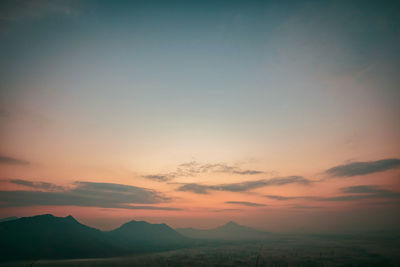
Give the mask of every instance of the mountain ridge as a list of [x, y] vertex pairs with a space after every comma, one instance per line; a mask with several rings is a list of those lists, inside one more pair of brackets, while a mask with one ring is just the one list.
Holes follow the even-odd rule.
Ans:
[[104, 231], [82, 224], [71, 215], [64, 217], [58, 217], [51, 214], [43, 214], [34, 216], [21, 218], [0, 222], [0, 234], [2, 242], [0, 242], [0, 261], [19, 260], [54, 259], [87, 258], [120, 256], [135, 253], [165, 251], [200, 245], [213, 240], [219, 242], [242, 240], [259, 240], [267, 237], [268, 233], [230, 221], [213, 229], [202, 230], [193, 228], [182, 228], [174, 229], [164, 223], [154, 224], [144, 221], [131, 220], [110, 231]]
[[10, 221], [0, 222], [0, 234], [2, 242], [0, 242], [0, 251], [5, 252], [0, 254], [0, 261], [17, 260], [85, 258], [118, 256], [141, 252], [147, 252], [169, 250], [191, 245], [191, 239], [181, 235], [166, 224], [152, 224], [147, 222], [132, 220], [111, 231], [103, 231], [85, 225], [76, 220], [73, 216], [69, 215], [65, 217], [58, 217], [51, 214], [44, 214], [30, 217], [24, 217]]
[[84, 257], [112, 256], [117, 254], [118, 250], [117, 246], [107, 241], [98, 229], [93, 228], [80, 223], [71, 216], [63, 217], [58, 217], [48, 214], [24, 217], [14, 220], [0, 223], [0, 235], [2, 238], [0, 245], [0, 251], [5, 252], [0, 255], [0, 260], [51, 258], [72, 258], [86, 256]]

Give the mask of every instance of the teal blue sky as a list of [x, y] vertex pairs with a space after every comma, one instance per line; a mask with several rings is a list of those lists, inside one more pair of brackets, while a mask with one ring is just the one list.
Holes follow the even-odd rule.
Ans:
[[[266, 116], [276, 116], [277, 109], [284, 117], [288, 113], [306, 112], [310, 104], [318, 111], [335, 109], [336, 101], [329, 101], [330, 93], [311, 79], [313, 75], [353, 75], [359, 72], [372, 72], [377, 76], [384, 78], [386, 86], [373, 96], [379, 98], [384, 105], [396, 112], [398, 95], [396, 76], [399, 34], [398, 7], [391, 3], [366, 5], [362, 2], [340, 1], [331, 2], [291, 1], [281, 4], [275, 1], [180, 1], [137, 1], [97, 1], [48, 3], [44, 1], [18, 9], [7, 9], [12, 3], [3, 3], [1, 62], [3, 87], [10, 90], [2, 90], [5, 100], [17, 101], [22, 91], [20, 84], [32, 84], [54, 80], [63, 84], [65, 88], [52, 89], [69, 95], [72, 99], [81, 99], [80, 103], [98, 108], [105, 99], [154, 113], [187, 111], [194, 115], [226, 116], [230, 119], [240, 117], [259, 119]], [[348, 93], [349, 102], [354, 102], [356, 97], [361, 102], [368, 96]], [[344, 112], [353, 107], [352, 103], [347, 103]], [[140, 85], [141, 89], [133, 91], [131, 87]], [[288, 106], [289, 110], [283, 110], [282, 105]]]

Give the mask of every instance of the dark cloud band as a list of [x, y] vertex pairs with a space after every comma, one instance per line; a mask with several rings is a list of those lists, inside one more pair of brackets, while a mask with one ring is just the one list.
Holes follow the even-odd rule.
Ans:
[[81, 206], [110, 208], [133, 209], [170, 210], [180, 210], [176, 208], [152, 206], [143, 205], [139, 206], [131, 204], [155, 204], [167, 202], [171, 200], [158, 192], [149, 189], [127, 185], [108, 183], [80, 182], [76, 182], [74, 188], [70, 189], [43, 182], [34, 182], [22, 180], [10, 180], [9, 182], [41, 190], [29, 191], [20, 190], [16, 191], [0, 191], [0, 206], [7, 207], [45, 206]]
[[400, 199], [400, 192], [391, 191], [389, 190], [383, 189], [377, 186], [363, 185], [354, 186], [342, 188], [341, 191], [344, 195], [330, 197], [310, 196], [296, 196], [290, 197], [284, 196], [270, 195], [266, 195], [267, 198], [282, 201], [292, 200], [297, 199], [301, 199], [317, 201], [329, 202], [334, 201], [332, 202], [339, 201], [353, 201], [367, 199]]
[[28, 161], [11, 157], [6, 156], [2, 155], [0, 155], [0, 164], [18, 165], [29, 165], [30, 163]]
[[373, 173], [380, 172], [396, 168], [400, 166], [400, 159], [396, 159], [392, 158], [393, 159], [385, 159], [376, 161], [364, 162], [354, 162], [347, 164], [336, 166], [327, 170], [326, 173], [333, 176], [346, 177], [365, 175]]
[[239, 183], [224, 184], [216, 185], [203, 185], [195, 183], [191, 183], [182, 185], [176, 190], [183, 191], [192, 192], [198, 194], [207, 194], [210, 190], [219, 191], [240, 192], [244, 192], [263, 187], [270, 186], [282, 186], [288, 184], [296, 184], [307, 185], [311, 184], [311, 181], [303, 177], [299, 176], [290, 176], [286, 177], [279, 177], [268, 179], [264, 179], [252, 181], [248, 181]]
[[260, 207], [267, 206], [266, 204], [254, 203], [255, 202], [239, 201], [227, 201], [224, 203], [229, 204], [240, 205], [252, 207]]

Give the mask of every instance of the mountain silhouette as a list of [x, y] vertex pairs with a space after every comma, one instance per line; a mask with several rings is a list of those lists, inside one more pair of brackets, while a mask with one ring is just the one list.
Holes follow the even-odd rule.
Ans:
[[89, 227], [80, 223], [71, 216], [63, 217], [56, 217], [49, 214], [28, 217], [2, 222], [0, 222], [0, 235], [1, 239], [0, 246], [0, 261], [19, 260], [23, 260], [84, 258], [119, 256], [139, 252], [148, 251], [146, 252], [159, 251], [180, 248], [191, 244], [191, 240], [183, 236], [165, 224], [152, 224], [145, 222], [131, 221], [112, 231], [105, 232], [94, 228]]
[[86, 258], [120, 256], [137, 253], [162, 251], [207, 244], [208, 240], [253, 240], [266, 238], [269, 234], [231, 221], [214, 229], [203, 230], [188, 228], [174, 230], [166, 224], [153, 224], [143, 221], [130, 221], [111, 231], [103, 231], [81, 224], [73, 216], [59, 217], [47, 214], [30, 217], [26, 217], [0, 222], [0, 235], [1, 239], [0, 246], [0, 261], [25, 260], [53, 259]]
[[69, 258], [88, 257], [109, 256], [116, 255], [118, 249], [103, 236], [101, 231], [84, 225], [75, 220], [72, 216], [62, 217], [58, 217], [48, 214], [46, 215], [40, 215], [32, 217], [26, 217], [14, 220], [2, 222], [0, 224], [0, 232], [1, 240], [0, 247], [1, 253], [0, 260], [58, 258]]
[[121, 246], [125, 248], [133, 249], [136, 251], [158, 251], [167, 249], [174, 249], [189, 245], [192, 241], [190, 239], [182, 235], [167, 225], [165, 224], [153, 224], [143, 221], [137, 221], [133, 220], [112, 231], [108, 232], [108, 235]]
[[268, 233], [249, 227], [238, 224], [232, 221], [231, 221], [221, 226], [217, 227], [213, 229], [205, 229], [183, 228], [179, 228], [175, 230], [185, 236], [192, 238], [199, 239], [204, 239], [227, 240], [256, 240], [268, 238], [269, 234]]

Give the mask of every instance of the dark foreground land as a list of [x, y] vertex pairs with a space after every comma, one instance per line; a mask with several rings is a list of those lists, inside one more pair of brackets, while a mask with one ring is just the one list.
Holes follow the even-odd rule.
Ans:
[[340, 236], [311, 236], [287, 235], [268, 241], [244, 241], [182, 249], [166, 252], [148, 253], [129, 256], [109, 258], [63, 260], [45, 260], [12, 262], [4, 263], [0, 266], [128, 266], [247, 266], [353, 266], [400, 266], [400, 256], [399, 239], [385, 240], [375, 237], [361, 238]]
[[79, 223], [72, 216], [58, 217], [51, 215], [39, 215], [0, 222], [0, 266], [191, 266], [274, 266], [278, 267], [291, 266], [400, 266], [400, 235], [398, 231], [389, 231], [337, 234], [273, 233], [265, 232], [231, 222], [213, 229], [203, 230], [190, 228], [174, 229], [165, 224], [152, 224], [141, 221], [131, 221], [111, 231], [101, 231]]

